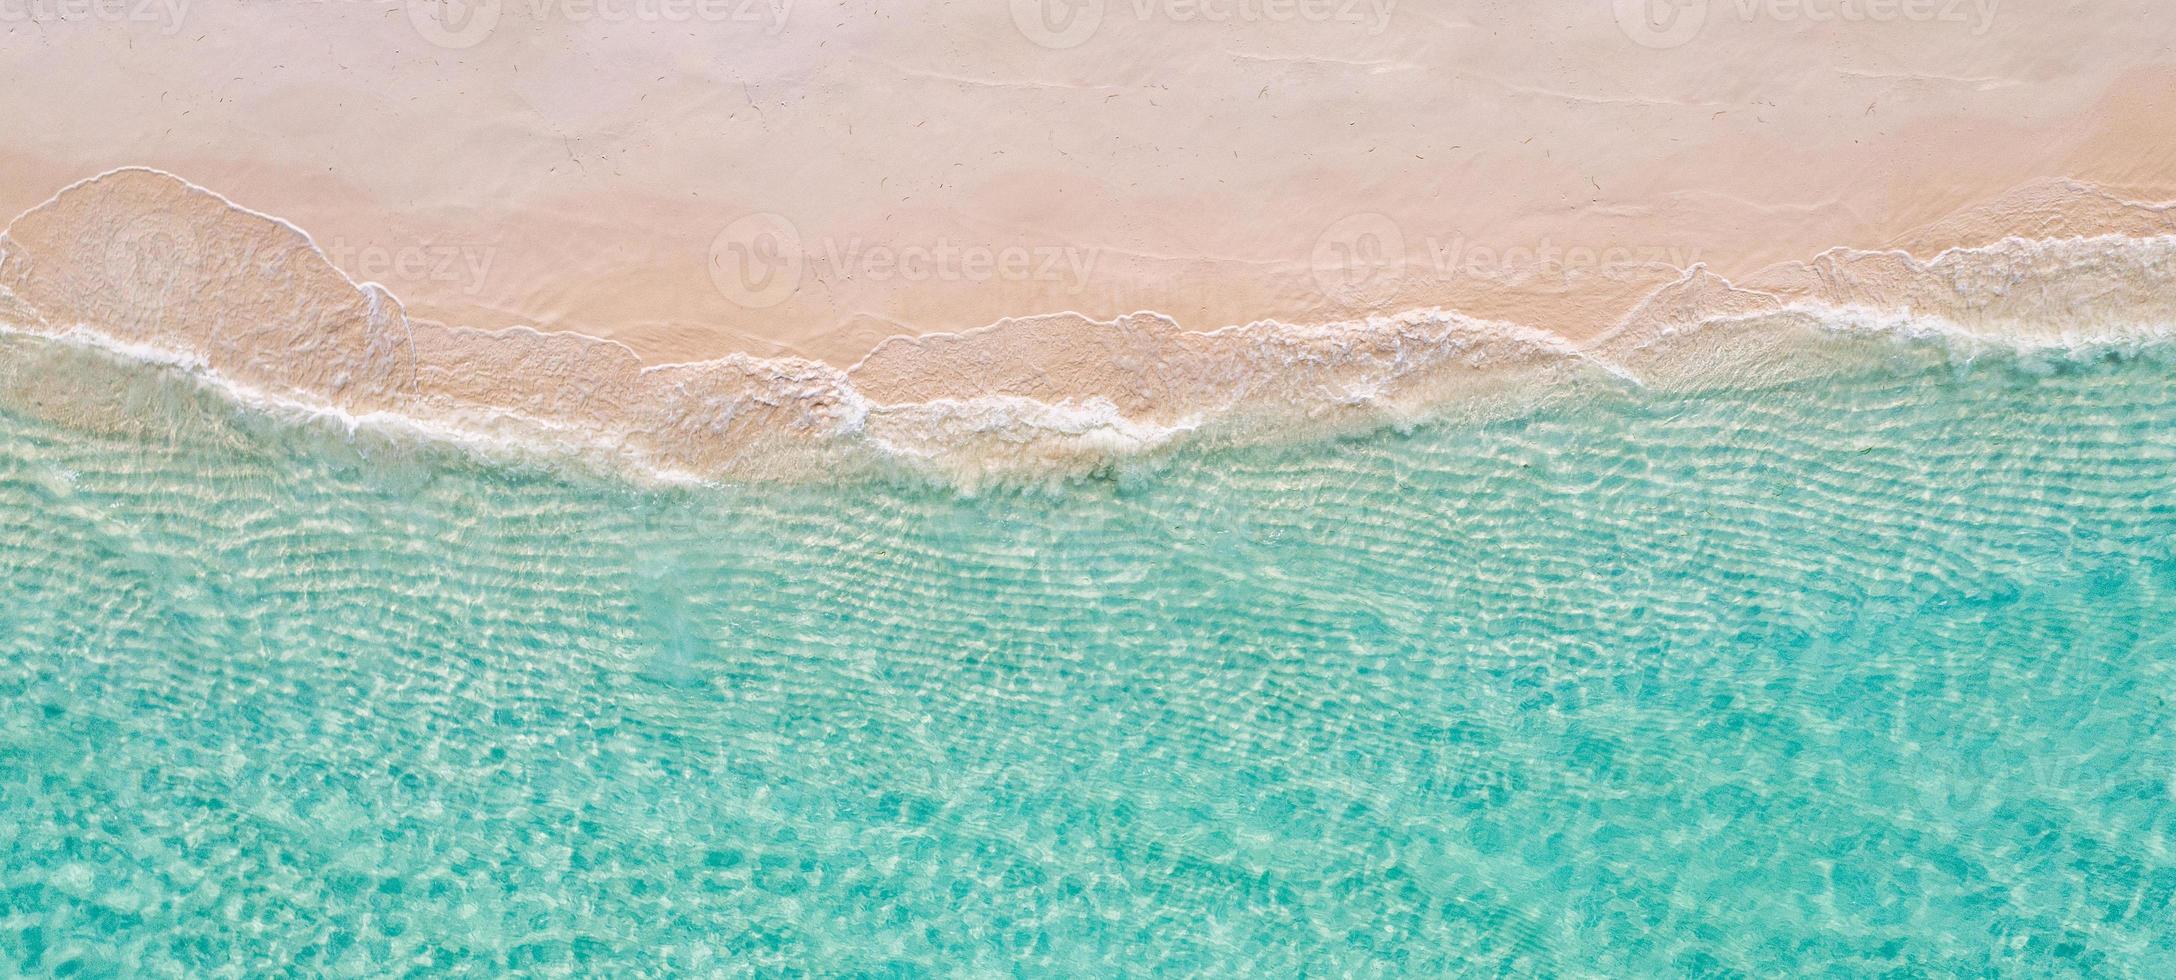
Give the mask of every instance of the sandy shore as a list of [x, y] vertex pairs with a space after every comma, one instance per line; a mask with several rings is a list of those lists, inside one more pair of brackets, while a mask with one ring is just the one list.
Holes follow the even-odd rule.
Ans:
[[[2165, 352], [2176, 321], [2176, 235], [2166, 232], [2167, 206], [2125, 202], [2088, 185], [2057, 183], [2014, 198], [2003, 210], [2132, 227], [2136, 233], [2015, 237], [1922, 260], [1903, 250], [1830, 249], [1811, 262], [1774, 265], [1739, 283], [1698, 267], [1653, 290], [1611, 327], [1579, 336], [1437, 307], [1331, 322], [1265, 320], [1203, 332], [1150, 312], [1099, 320], [1072, 313], [1006, 319], [970, 331], [891, 336], [846, 368], [799, 356], [745, 354], [658, 364], [616, 340], [520, 327], [485, 330], [414, 317], [381, 285], [356, 282], [299, 228], [163, 171], [129, 167], [78, 183], [15, 219], [0, 238], [0, 329], [112, 350], [131, 360], [171, 364], [253, 406], [413, 432], [491, 450], [574, 458], [674, 479], [827, 478], [906, 465], [957, 479], [1078, 474], [1184, 443], [1211, 446], [1297, 438], [1435, 417], [1506, 418], [1563, 399], [1632, 386], [1677, 390], [1784, 383], [1903, 353], [1900, 337], [1941, 359], [2001, 350], [2094, 356], [2107, 347]], [[91, 394], [81, 369], [8, 361], [0, 382], [58, 389], [29, 399], [75, 424], [103, 425], [125, 406]]]
[[56, 7], [29, 21], [0, 9], [10, 135], [0, 153], [0, 211], [22, 212], [0, 240], [0, 322], [185, 362], [244, 397], [344, 417], [394, 419], [467, 441], [556, 445], [670, 474], [821, 474], [904, 457], [958, 472], [1065, 471], [1207, 435], [1231, 440], [1439, 413], [1456, 403], [1509, 411], [1593, 383], [1669, 384], [1789, 378], [1819, 365], [1807, 351], [1839, 332], [1923, 332], [2056, 346], [2165, 336], [2176, 315], [2176, 188], [2171, 7], [2108, 2], [2092, 14], [1969, 0], [1693, 0], [1668, 19], [1641, 1], [1459, 7], [1272, 0], [1225, 4], [1021, 0], [971, 11], [645, 0], [599, 6], [486, 0], [452, 20], [441, 4], [176, 4]]
[[1007, 317], [1073, 310], [1099, 320], [1152, 309], [1195, 331], [1267, 319], [1304, 323], [1437, 306], [1588, 338], [1695, 263], [1737, 281], [1837, 246], [1935, 251], [2015, 234], [2086, 233], [2138, 220], [2136, 208], [2096, 209], [2089, 198], [2176, 199], [2164, 148], [2176, 144], [2175, 7], [2143, 0], [2064, 9], [2009, 0], [1713, 0], [1657, 21], [1642, 2], [1519, 3], [1041, 0], [976, 5], [486, 0], [467, 13], [432, 2], [275, 4], [177, 0], [122, 10], [57, 4], [8, 9], [0, 104], [12, 132], [0, 145], [0, 213], [27, 211], [72, 181], [119, 166], [156, 166], [307, 229], [339, 269], [396, 293], [414, 316], [482, 328], [527, 325], [619, 340], [653, 363], [748, 352], [853, 364], [888, 336], [969, 330]]

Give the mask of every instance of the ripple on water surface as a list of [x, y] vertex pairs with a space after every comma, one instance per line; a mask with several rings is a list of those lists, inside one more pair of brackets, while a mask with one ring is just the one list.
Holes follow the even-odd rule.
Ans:
[[619, 973], [782, 968], [839, 973], [1551, 973], [2008, 972], [2167, 975], [2176, 969], [2171, 623], [2176, 621], [2176, 399], [2164, 363], [2114, 358], [2025, 372], [2001, 357], [1960, 368], [1906, 366], [1758, 392], [1642, 393], [1517, 420], [1175, 459], [1121, 480], [966, 495], [906, 484], [645, 490], [270, 422], [140, 377], [118, 384], [115, 415], [91, 422], [13, 400], [0, 411], [0, 945], [11, 970], [138, 974], [277, 967], [381, 973], [450, 966]]

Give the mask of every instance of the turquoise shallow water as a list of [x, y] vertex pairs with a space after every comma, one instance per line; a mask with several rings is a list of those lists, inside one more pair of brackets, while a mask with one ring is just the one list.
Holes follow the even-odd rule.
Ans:
[[1762, 391], [1622, 395], [1515, 420], [1193, 456], [1062, 488], [961, 494], [926, 484], [652, 490], [267, 420], [154, 372], [15, 337], [0, 346], [0, 665], [0, 971], [204, 975], [222, 971], [927, 974], [2176, 975], [2176, 391], [2167, 357], [1956, 360], [1922, 351], [1855, 374]]

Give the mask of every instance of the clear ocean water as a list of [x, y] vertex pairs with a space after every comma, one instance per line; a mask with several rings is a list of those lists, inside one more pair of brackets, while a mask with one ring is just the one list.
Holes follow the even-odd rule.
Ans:
[[2176, 976], [2176, 369], [2167, 355], [1952, 356], [1915, 347], [1882, 364], [1774, 389], [1612, 395], [1522, 418], [1176, 457], [1061, 487], [960, 493], [929, 482], [660, 489], [267, 418], [158, 370], [9, 336], [0, 355], [0, 972], [91, 976], [295, 974], [1231, 975]]

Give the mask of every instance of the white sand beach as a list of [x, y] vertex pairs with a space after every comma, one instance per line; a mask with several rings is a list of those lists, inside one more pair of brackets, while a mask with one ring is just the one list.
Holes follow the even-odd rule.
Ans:
[[1696, 262], [1734, 281], [1838, 247], [1936, 252], [2008, 236], [2108, 231], [2097, 194], [2154, 202], [2176, 196], [2166, 148], [2176, 144], [2176, 7], [2139, 0], [2076, 7], [1981, 0], [1484, 3], [1079, 0], [865, 5], [798, 0], [275, 4], [208, 0], [125, 6], [18, 0], [5, 21], [0, 107], [13, 132], [0, 148], [0, 214], [24, 212], [71, 182], [121, 166], [154, 166], [296, 224], [354, 279], [383, 283], [416, 317], [487, 329], [520, 325], [617, 339], [653, 363], [745, 352], [853, 364], [887, 337], [973, 329], [1009, 317], [1072, 311], [1100, 320], [1151, 310], [1195, 331], [1266, 319], [1312, 323], [1436, 306], [1582, 338], [1613, 325], [1640, 299]]

